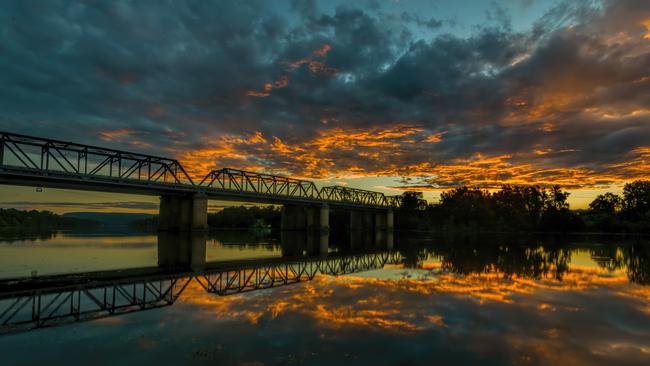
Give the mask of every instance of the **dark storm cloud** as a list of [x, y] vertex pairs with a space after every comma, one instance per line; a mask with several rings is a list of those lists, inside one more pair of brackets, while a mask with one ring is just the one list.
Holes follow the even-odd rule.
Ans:
[[0, 4], [0, 129], [126, 147], [179, 157], [191, 168], [202, 171], [217, 165], [233, 165], [309, 176], [382, 175], [418, 176], [417, 183], [438, 186], [473, 183], [491, 186], [503, 181], [529, 181], [584, 186], [604, 185], [644, 177], [650, 136], [650, 74], [650, 2], [627, 0], [598, 2], [584, 1], [561, 2], [526, 31], [513, 31], [507, 10], [495, 5], [486, 17], [488, 21], [466, 38], [442, 32], [443, 21], [433, 16], [408, 12], [389, 13], [380, 6], [342, 5], [329, 12], [319, 2], [207, 1], [125, 2], [10, 1]]

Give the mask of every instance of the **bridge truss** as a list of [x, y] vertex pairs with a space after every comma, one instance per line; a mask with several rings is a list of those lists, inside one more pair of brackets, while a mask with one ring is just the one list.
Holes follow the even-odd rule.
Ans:
[[180, 163], [176, 160], [160, 157], [61, 141], [8, 133], [0, 132], [0, 165], [5, 169], [13, 168], [23, 172], [40, 175], [54, 175], [54, 176], [125, 182], [133, 181], [146, 184], [159, 183], [171, 185], [193, 185], [192, 181]]
[[264, 195], [281, 196], [312, 199], [319, 199], [319, 190], [313, 182], [281, 176], [250, 172], [228, 168], [211, 171], [201, 182], [199, 186], [203, 188], [208, 188]]
[[294, 202], [387, 208], [400, 207], [401, 196], [387, 196], [382, 193], [340, 186], [318, 188], [314, 182], [286, 177], [227, 168], [212, 171], [196, 185], [183, 167], [177, 160], [149, 155], [4, 132], [0, 132], [0, 183], [13, 184], [47, 185], [55, 182], [57, 187], [76, 189], [103, 189], [104, 187], [143, 194], [175, 193], [184, 194], [203, 194], [215, 199], [232, 197], [243, 200], [268, 201], [272, 203]]

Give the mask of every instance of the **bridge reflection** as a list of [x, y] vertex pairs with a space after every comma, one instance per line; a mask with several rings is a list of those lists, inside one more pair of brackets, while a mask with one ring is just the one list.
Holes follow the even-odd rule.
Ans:
[[[173, 305], [191, 281], [196, 281], [205, 291], [219, 296], [223, 296], [289, 285], [311, 280], [320, 274], [337, 276], [380, 268], [387, 264], [397, 264], [403, 260], [400, 254], [390, 250], [377, 250], [346, 254], [323, 254], [299, 258], [286, 256], [280, 258], [243, 260], [224, 262], [205, 262], [205, 236], [164, 233], [159, 235], [158, 248], [158, 266], [132, 269], [59, 275], [0, 281], [0, 333], [9, 333], [113, 316]], [[309, 242], [305, 241], [303, 246], [309, 248]]]

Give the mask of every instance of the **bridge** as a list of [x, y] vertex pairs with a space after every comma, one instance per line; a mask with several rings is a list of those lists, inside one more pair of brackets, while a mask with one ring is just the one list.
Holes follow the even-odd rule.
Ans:
[[320, 274], [336, 276], [382, 268], [387, 264], [398, 264], [402, 262], [402, 256], [396, 251], [378, 251], [359, 254], [337, 255], [299, 259], [286, 259], [248, 260], [219, 263], [208, 263], [204, 269], [196, 271], [185, 268], [171, 269], [157, 267], [40, 277], [33, 279], [12, 279], [0, 281], [0, 334], [16, 332], [131, 313], [173, 305], [193, 280], [205, 291], [216, 296], [225, 296], [310, 281]]
[[330, 209], [344, 210], [349, 216], [349, 229], [354, 230], [393, 230], [393, 210], [401, 205], [400, 196], [387, 196], [383, 193], [340, 186], [317, 187], [314, 182], [282, 176], [225, 168], [212, 171], [196, 184], [180, 163], [174, 159], [75, 143], [5, 132], [0, 132], [0, 184], [70, 189], [160, 196], [159, 221], [159, 231], [198, 231], [207, 229], [207, 201], [211, 199], [282, 205], [282, 230], [329, 230]]

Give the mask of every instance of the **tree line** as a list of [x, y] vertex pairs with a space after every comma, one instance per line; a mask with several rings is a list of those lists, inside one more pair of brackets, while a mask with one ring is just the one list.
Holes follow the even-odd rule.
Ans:
[[569, 193], [562, 190], [560, 186], [544, 187], [537, 185], [502, 185], [498, 191], [492, 192], [476, 187], [458, 187], [442, 193], [438, 203], [428, 203], [420, 192], [407, 191], [402, 194], [403, 204], [397, 215], [396, 227], [403, 229], [409, 229], [451, 231], [465, 230], [482, 231], [545, 231], [549, 232], [594, 231], [626, 233], [650, 233], [650, 181], [635, 181], [624, 185], [622, 196], [609, 192], [597, 196], [589, 205], [589, 210], [570, 210], [568, 202]]
[[[263, 228], [270, 227], [276, 229], [280, 227], [281, 215], [280, 208], [272, 206], [261, 207], [253, 206], [248, 207], [244, 206], [234, 206], [224, 208], [218, 212], [208, 213], [207, 221], [209, 228], [216, 229], [240, 229]], [[137, 229], [155, 230], [157, 227], [158, 215], [145, 219], [135, 220], [131, 222], [130, 227]]]
[[48, 211], [42, 211], [32, 210], [28, 211], [9, 208], [11, 209], [0, 209], [0, 230], [25, 229], [35, 230], [48, 229], [66, 229], [86, 227], [92, 227], [98, 224], [93, 221], [67, 217]]

